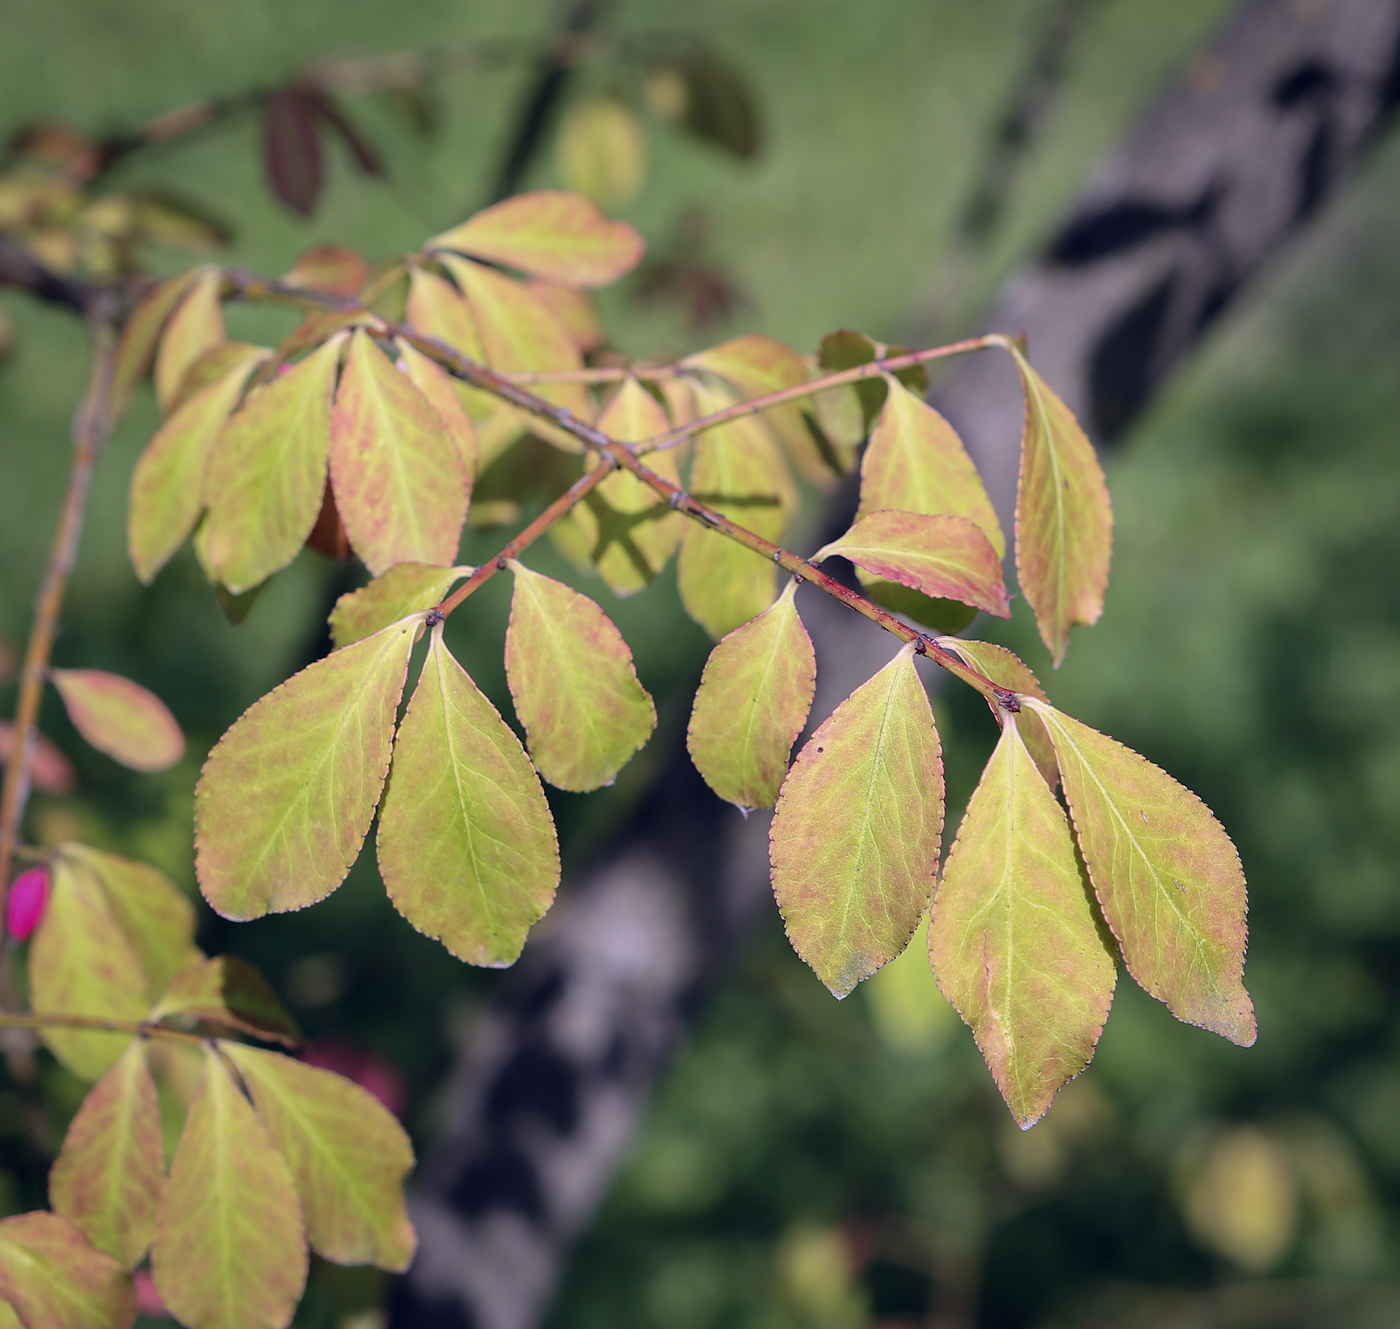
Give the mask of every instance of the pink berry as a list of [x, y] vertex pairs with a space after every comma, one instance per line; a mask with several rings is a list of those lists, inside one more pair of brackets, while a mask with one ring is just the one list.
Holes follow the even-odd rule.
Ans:
[[49, 887], [47, 868], [39, 867], [24, 872], [12, 883], [8, 900], [7, 925], [10, 935], [17, 941], [26, 941], [35, 930], [43, 916], [48, 899]]

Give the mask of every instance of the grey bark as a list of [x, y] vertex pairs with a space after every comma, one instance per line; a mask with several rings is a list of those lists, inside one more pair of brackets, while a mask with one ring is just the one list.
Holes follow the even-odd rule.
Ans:
[[[741, 819], [704, 790], [678, 743], [652, 798], [612, 854], [568, 887], [464, 1053], [448, 1096], [442, 1137], [423, 1162], [411, 1198], [421, 1242], [419, 1257], [397, 1290], [393, 1323], [401, 1329], [533, 1329], [546, 1311], [571, 1247], [604, 1195], [660, 1072], [733, 948], [770, 903], [764, 817]], [[989, 326], [1029, 336], [1033, 361], [1103, 444], [1120, 434], [1220, 315], [1338, 188], [1391, 112], [1400, 90], [1400, 0], [1253, 0], [1202, 50], [1087, 188], [1078, 207], [1039, 261], [1011, 280]], [[962, 431], [1004, 516], [1013, 504], [1020, 419], [1018, 387], [1003, 357], [970, 359], [939, 400]], [[818, 719], [893, 653], [885, 635], [821, 596], [802, 604], [818, 650]]]

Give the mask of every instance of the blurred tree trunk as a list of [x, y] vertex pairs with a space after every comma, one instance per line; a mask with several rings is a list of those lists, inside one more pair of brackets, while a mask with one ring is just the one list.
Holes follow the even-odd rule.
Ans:
[[[768, 907], [766, 815], [744, 819], [705, 790], [678, 741], [654, 792], [629, 831], [594, 869], [567, 887], [461, 1058], [445, 1103], [443, 1136], [422, 1162], [411, 1201], [422, 1242], [416, 1263], [397, 1289], [394, 1325], [407, 1329], [532, 1329], [546, 1312], [571, 1246], [597, 1209], [662, 1069], [737, 943]], [[1010, 280], [987, 325], [1029, 337], [1034, 363], [1104, 445], [1120, 435], [1221, 314], [1337, 191], [1400, 98], [1400, 0], [1252, 0], [1190, 63], [1086, 189], [1076, 210], [1040, 259]], [[998, 356], [968, 360], [939, 399], [962, 432], [1006, 520], [1014, 500], [1021, 409], [1013, 370]], [[834, 603], [815, 596], [802, 606], [819, 653], [816, 723], [890, 655], [886, 642]], [[851, 494], [833, 503], [833, 525], [850, 516]], [[1045, 61], [1032, 61], [1028, 77], [1044, 78]]]

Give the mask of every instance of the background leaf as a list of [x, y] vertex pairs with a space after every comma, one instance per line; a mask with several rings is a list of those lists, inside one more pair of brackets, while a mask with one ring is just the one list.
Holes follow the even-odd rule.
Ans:
[[70, 1124], [48, 1179], [52, 1209], [75, 1224], [95, 1246], [111, 1255], [129, 1269], [137, 1264], [149, 1248], [156, 1210], [164, 1180], [164, 1158], [157, 1090], [148, 1066], [144, 1040], [133, 1040], [115, 1063], [89, 1092]]
[[940, 987], [972, 1029], [999, 1089], [1019, 1124], [1026, 1129], [1043, 1115], [1062, 1085], [1088, 1065], [1109, 1012], [1116, 975], [1116, 961], [1100, 935], [1065, 814], [1022, 743], [1014, 717], [1007, 724], [967, 808], [934, 901], [929, 932], [929, 953]]
[[171, 1015], [183, 1015], [293, 1047], [300, 1043], [301, 1032], [263, 976], [247, 961], [232, 955], [196, 958], [172, 978], [148, 1017], [153, 1024]]
[[517, 713], [526, 730], [531, 758], [545, 780], [561, 788], [581, 793], [608, 783], [650, 736], [657, 720], [653, 702], [637, 679], [630, 650], [613, 623], [593, 601], [564, 585], [511, 561], [515, 584], [505, 644], [507, 678]]
[[378, 862], [391, 901], [416, 929], [438, 939], [458, 958], [477, 965], [502, 966], [516, 961], [530, 927], [551, 905], [561, 870], [554, 824], [538, 778], [517, 738], [443, 644], [440, 625], [433, 630], [428, 657], [395, 742], [394, 763], [377, 833]]
[[555, 142], [555, 160], [559, 173], [570, 190], [586, 195], [604, 208], [624, 207], [636, 198], [646, 176], [646, 135], [640, 119], [628, 104], [613, 94], [589, 96], [568, 106], [560, 123]]
[[114, 419], [125, 413], [135, 388], [149, 368], [159, 339], [171, 312], [200, 274], [201, 269], [196, 268], [158, 284], [135, 309], [123, 327], [113, 374], [112, 395]]
[[339, 597], [328, 620], [335, 648], [340, 649], [412, 614], [430, 609], [442, 600], [453, 583], [461, 578], [468, 570], [409, 562], [397, 564], [365, 586]]
[[357, 250], [333, 244], [319, 244], [310, 247], [301, 254], [281, 280], [284, 285], [332, 294], [345, 299], [354, 299], [366, 285], [371, 275], [370, 264]]
[[410, 622], [390, 626], [309, 666], [252, 705], [211, 751], [196, 789], [196, 871], [206, 899], [226, 918], [245, 919], [307, 906], [325, 897], [340, 884], [359, 852], [380, 797], [388, 765], [395, 717], [418, 624]]
[[943, 820], [943, 775], [939, 741], [927, 695], [912, 663], [913, 645], [907, 645], [881, 671], [850, 695], [807, 741], [791, 767], [777, 803], [769, 836], [774, 892], [794, 948], [835, 995], [842, 997], [906, 947], [932, 894]]
[[1100, 617], [1107, 583], [1112, 539], [1112, 511], [1106, 483], [1094, 449], [1068, 408], [1018, 353], [1015, 357], [1026, 396], [1016, 514], [1016, 556], [1019, 585], [1036, 616], [1037, 625], [1056, 666], [1063, 660], [1072, 624], [1092, 625]]
[[453, 380], [440, 366], [406, 342], [399, 342], [398, 349], [400, 360], [411, 382], [418, 388], [442, 422], [462, 461], [468, 501], [479, 463], [479, 445], [475, 427]]
[[815, 688], [816, 666], [812, 642], [794, 606], [795, 579], [766, 611], [726, 636], [710, 654], [696, 695], [687, 734], [688, 751], [710, 788], [721, 798], [745, 808], [768, 807], [775, 802], [786, 774], [790, 750], [808, 717]]
[[169, 709], [155, 695], [132, 681], [104, 671], [51, 669], [49, 674], [75, 727], [91, 745], [129, 768], [145, 772], [166, 770], [184, 756], [185, 738]]
[[299, 1200], [288, 1167], [253, 1109], [233, 1081], [220, 1056], [212, 1048], [206, 1053], [203, 1075], [188, 1112], [157, 1215], [151, 1262], [157, 1287], [174, 1316], [197, 1329], [285, 1329], [305, 1288], [307, 1249]]
[[1198, 797], [1138, 754], [1040, 701], [1026, 703], [1041, 717], [1055, 745], [1065, 792], [1080, 847], [1101, 906], [1133, 978], [1182, 1020], [1217, 1032], [1242, 1046], [1252, 1046], [1257, 1032], [1252, 1003], [1241, 982], [1246, 940], [1246, 891], [1238, 856], [1223, 828]]
[[400, 1124], [370, 1093], [348, 1079], [282, 1055], [233, 1043], [219, 1045], [241, 1073], [270, 1137], [287, 1162], [295, 1182], [311, 1248], [322, 1257], [343, 1264], [370, 1264], [399, 1273], [408, 1267], [416, 1246], [416, 1238], [405, 1208], [402, 1181], [415, 1162], [412, 1147]]
[[294, 212], [303, 217], [312, 215], [324, 184], [324, 157], [316, 106], [313, 99], [297, 88], [277, 90], [269, 97], [264, 111], [262, 139], [263, 164], [268, 184], [273, 194]]
[[163, 411], [169, 409], [189, 368], [207, 351], [225, 340], [220, 301], [222, 274], [218, 267], [206, 266], [199, 270], [179, 299], [162, 330], [155, 359], [154, 376], [157, 397]]
[[12, 1307], [24, 1329], [128, 1329], [136, 1317], [136, 1301], [131, 1281], [119, 1264], [108, 1255], [93, 1248], [70, 1222], [55, 1214], [39, 1211], [0, 1219], [0, 1297]]

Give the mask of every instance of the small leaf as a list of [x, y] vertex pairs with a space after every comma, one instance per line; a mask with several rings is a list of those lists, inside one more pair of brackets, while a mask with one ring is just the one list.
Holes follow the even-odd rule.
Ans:
[[[441, 341], [477, 363], [485, 363], [485, 353], [472, 311], [456, 288], [442, 277], [417, 267], [410, 267], [410, 284], [406, 308], [406, 320], [417, 332]], [[483, 402], [490, 403], [492, 399], [479, 393]]]
[[124, 1269], [110, 1256], [92, 1247], [77, 1228], [60, 1215], [38, 1211], [0, 1219], [0, 1306], [9, 1303], [23, 1329], [129, 1329], [137, 1315], [134, 1287]]
[[605, 208], [626, 207], [640, 192], [646, 173], [646, 133], [634, 110], [614, 94], [601, 94], [576, 101], [567, 108], [558, 130], [555, 143], [555, 160], [560, 175], [570, 189], [587, 196]]
[[1241, 1045], [1251, 1046], [1257, 1036], [1253, 1006], [1242, 982], [1246, 935], [1246, 891], [1238, 856], [1223, 828], [1198, 797], [1137, 753], [1036, 699], [1025, 702], [1043, 721], [1053, 741], [1078, 842], [1105, 917], [1134, 979], [1182, 1020], [1212, 1030]]
[[814, 562], [838, 554], [864, 569], [932, 597], [950, 598], [1005, 618], [1010, 612], [998, 557], [982, 530], [965, 518], [882, 510], [861, 517], [845, 535], [816, 552]]
[[259, 1117], [237, 1087], [216, 1050], [206, 1052], [203, 1076], [190, 1106], [157, 1215], [151, 1262], [158, 1290], [174, 1317], [199, 1329], [283, 1329], [290, 1322], [306, 1282], [307, 1250], [302, 1214], [292, 1176]]
[[269, 1135], [290, 1166], [305, 1217], [309, 1244], [323, 1258], [342, 1264], [368, 1264], [401, 1273], [411, 1262], [417, 1241], [404, 1204], [402, 1180], [415, 1163], [411, 1144], [395, 1117], [362, 1087], [329, 1071], [309, 1066], [280, 1054], [226, 1042], [220, 1046], [241, 1073]]
[[479, 445], [475, 428], [452, 378], [432, 360], [405, 342], [398, 345], [400, 361], [410, 381], [418, 388], [442, 422], [462, 461], [468, 502], [479, 463]]
[[[42, 792], [63, 795], [73, 792], [76, 785], [76, 775], [68, 758], [54, 743], [42, 734], [37, 734], [31, 762], [30, 773], [34, 788]], [[8, 764], [15, 749], [13, 721], [0, 719], [0, 766]]]
[[201, 268], [168, 319], [162, 332], [156, 357], [154, 374], [157, 396], [163, 411], [169, 410], [187, 372], [204, 353], [225, 340], [224, 327], [220, 303], [222, 272], [216, 267]]
[[254, 1037], [294, 1047], [300, 1043], [301, 1033], [266, 980], [251, 964], [237, 956], [198, 957], [174, 976], [147, 1018], [154, 1023], [176, 1014], [246, 1033]]
[[758, 154], [761, 136], [756, 100], [750, 84], [737, 70], [709, 49], [701, 47], [681, 59], [654, 66], [648, 78], [649, 99], [657, 113], [694, 136], [747, 161]]
[[393, 768], [380, 819], [377, 840], [378, 861], [391, 901], [416, 929], [440, 940], [458, 958], [476, 965], [503, 966], [516, 961], [530, 926], [549, 909], [561, 873], [554, 824], [538, 778], [514, 733], [443, 645], [441, 624], [433, 629], [428, 657], [396, 739]]
[[370, 266], [366, 259], [355, 250], [332, 244], [317, 244], [303, 252], [282, 279], [283, 284], [300, 289], [322, 292], [348, 299], [355, 298], [370, 279]]
[[320, 138], [317, 109], [311, 97], [296, 89], [282, 89], [269, 96], [264, 112], [262, 142], [263, 161], [268, 184], [274, 195], [300, 216], [310, 218], [324, 185], [324, 154]]
[[[828, 390], [816, 396], [813, 403], [820, 426], [833, 445], [842, 450], [856, 447], [871, 430], [887, 399], [887, 379], [873, 375], [853, 384]], [[865, 334], [844, 329], [823, 336], [818, 349], [818, 368], [824, 374], [852, 369], [888, 355], [901, 354], [906, 348], [881, 345]], [[920, 396], [927, 391], [929, 382], [926, 369], [919, 363], [894, 373], [895, 379]]]
[[338, 650], [412, 614], [430, 609], [445, 597], [448, 590], [467, 570], [416, 563], [399, 563], [362, 588], [339, 597], [329, 619], [334, 648]]
[[895, 379], [887, 377], [888, 394], [861, 464], [861, 496], [858, 518], [874, 511], [895, 509], [927, 515], [948, 515], [968, 518], [986, 534], [1000, 560], [1006, 553], [1005, 537], [979, 475], [956, 432], [939, 413]]
[[147, 586], [192, 531], [203, 506], [204, 475], [208, 457], [220, 432], [239, 399], [248, 377], [268, 356], [259, 348], [250, 348], [259, 352], [186, 400], [167, 418], [138, 459], [130, 482], [128, 518], [128, 551], [138, 578]]
[[815, 688], [815, 657], [811, 641], [794, 605], [795, 579], [765, 612], [727, 635], [710, 654], [696, 695], [687, 735], [688, 750], [699, 772], [718, 797], [744, 808], [773, 806], [786, 775], [790, 750], [808, 717]]
[[[32, 1009], [37, 1014], [65, 1014], [126, 1021], [141, 1021], [149, 1008], [148, 983], [134, 947], [117, 922], [100, 885], [92, 874], [65, 856], [55, 859], [50, 903], [30, 945], [28, 973]], [[79, 1077], [92, 1082], [104, 1074], [131, 1041], [131, 1034], [50, 1027], [41, 1031], [41, 1037], [59, 1060]]]
[[149, 368], [157, 343], [173, 309], [203, 272], [202, 268], [197, 268], [158, 284], [133, 312], [124, 325], [118, 348], [112, 383], [113, 415], [118, 417], [125, 413], [135, 388]]
[[129, 680], [104, 671], [52, 669], [49, 676], [61, 696], [70, 719], [85, 739], [94, 747], [131, 769], [146, 772], [164, 771], [181, 759], [185, 745], [183, 733], [166, 706], [152, 693]]
[[203, 553], [220, 581], [235, 595], [251, 589], [289, 562], [304, 544], [320, 512], [326, 480], [332, 389], [345, 333], [340, 333], [268, 384], [254, 391], [222, 430], [209, 457], [203, 495], [209, 507], [202, 538]]
[[61, 859], [67, 871], [88, 873], [101, 889], [113, 918], [134, 950], [146, 980], [146, 998], [153, 1001], [175, 974], [199, 954], [194, 942], [195, 916], [191, 901], [165, 874], [148, 864], [103, 851], [75, 842], [65, 842], [57, 847], [56, 860]]
[[[571, 514], [580, 542], [603, 580], [616, 595], [627, 596], [645, 587], [664, 567], [679, 544], [685, 519], [651, 488], [629, 472], [618, 469], [601, 482]], [[597, 427], [610, 437], [623, 442], [642, 442], [668, 430], [670, 423], [663, 407], [630, 374], [599, 417]], [[675, 450], [650, 454], [646, 464], [672, 483], [681, 483]]]
[[774, 891], [794, 948], [835, 995], [841, 998], [905, 948], [929, 902], [937, 869], [943, 816], [943, 775], [939, 741], [927, 695], [912, 663], [913, 647], [907, 644], [888, 665], [844, 700], [801, 749], [779, 795], [769, 837]]
[[337, 505], [353, 547], [376, 576], [395, 563], [409, 561], [450, 566], [455, 559], [467, 508], [466, 478], [461, 455], [441, 419], [418, 389], [374, 345], [363, 329], [354, 331], [330, 419], [329, 467]]
[[428, 248], [452, 250], [516, 268], [531, 275], [572, 286], [593, 287], [607, 285], [637, 266], [646, 250], [641, 236], [624, 222], [608, 220], [593, 201], [578, 194], [559, 191], [535, 191], [514, 196], [484, 210], [429, 242]]
[[168, 412], [174, 414], [197, 393], [250, 361], [265, 362], [272, 354], [268, 348], [250, 343], [235, 341], [223, 341], [212, 346], [198, 357], [185, 373], [178, 390], [168, 407]]
[[165, 1172], [157, 1089], [147, 1064], [144, 1042], [136, 1039], [90, 1091], [70, 1123], [61, 1150], [48, 1179], [52, 1209], [78, 1226], [92, 1243], [130, 1269], [142, 1259], [148, 1249]]
[[1020, 738], [1015, 717], [1011, 717], [970, 801], [946, 864], [933, 907], [928, 950], [941, 989], [971, 1027], [1000, 1091], [1023, 1129], [1042, 1117], [1062, 1085], [1088, 1065], [1107, 1017], [1116, 978], [1115, 959], [1101, 938], [1065, 815]]
[[526, 288], [545, 306], [566, 329], [582, 353], [598, 350], [607, 343], [607, 335], [602, 325], [596, 299], [587, 292], [573, 287], [539, 279], [531, 279], [525, 283]]
[[[940, 643], [996, 684], [1022, 694], [1048, 701], [1039, 681], [1031, 670], [1010, 650], [992, 643], [971, 639], [949, 638]], [[1050, 788], [1055, 789], [1059, 782], [1059, 769], [1052, 742], [1041, 720], [1033, 711], [1023, 708], [1016, 721], [1020, 736]], [[1008, 715], [998, 703], [988, 699], [987, 704], [998, 724], [1004, 726]]]
[[1063, 660], [1072, 624], [1093, 625], [1102, 612], [1111, 552], [1112, 510], [1104, 476], [1092, 446], [1068, 408], [1018, 353], [1014, 354], [1026, 397], [1016, 515], [1016, 555], [1018, 580], [1056, 667]]
[[561, 583], [511, 562], [515, 583], [505, 647], [507, 678], [517, 713], [525, 728], [531, 757], [544, 779], [562, 789], [583, 792], [609, 783], [651, 735], [656, 719], [654, 704], [637, 679], [630, 651], [618, 630], [594, 602]]
[[388, 766], [395, 717], [418, 624], [410, 620], [390, 626], [311, 665], [252, 705], [213, 748], [195, 791], [197, 876], [207, 900], [222, 916], [239, 920], [306, 907], [336, 890], [356, 859], [378, 803]]

